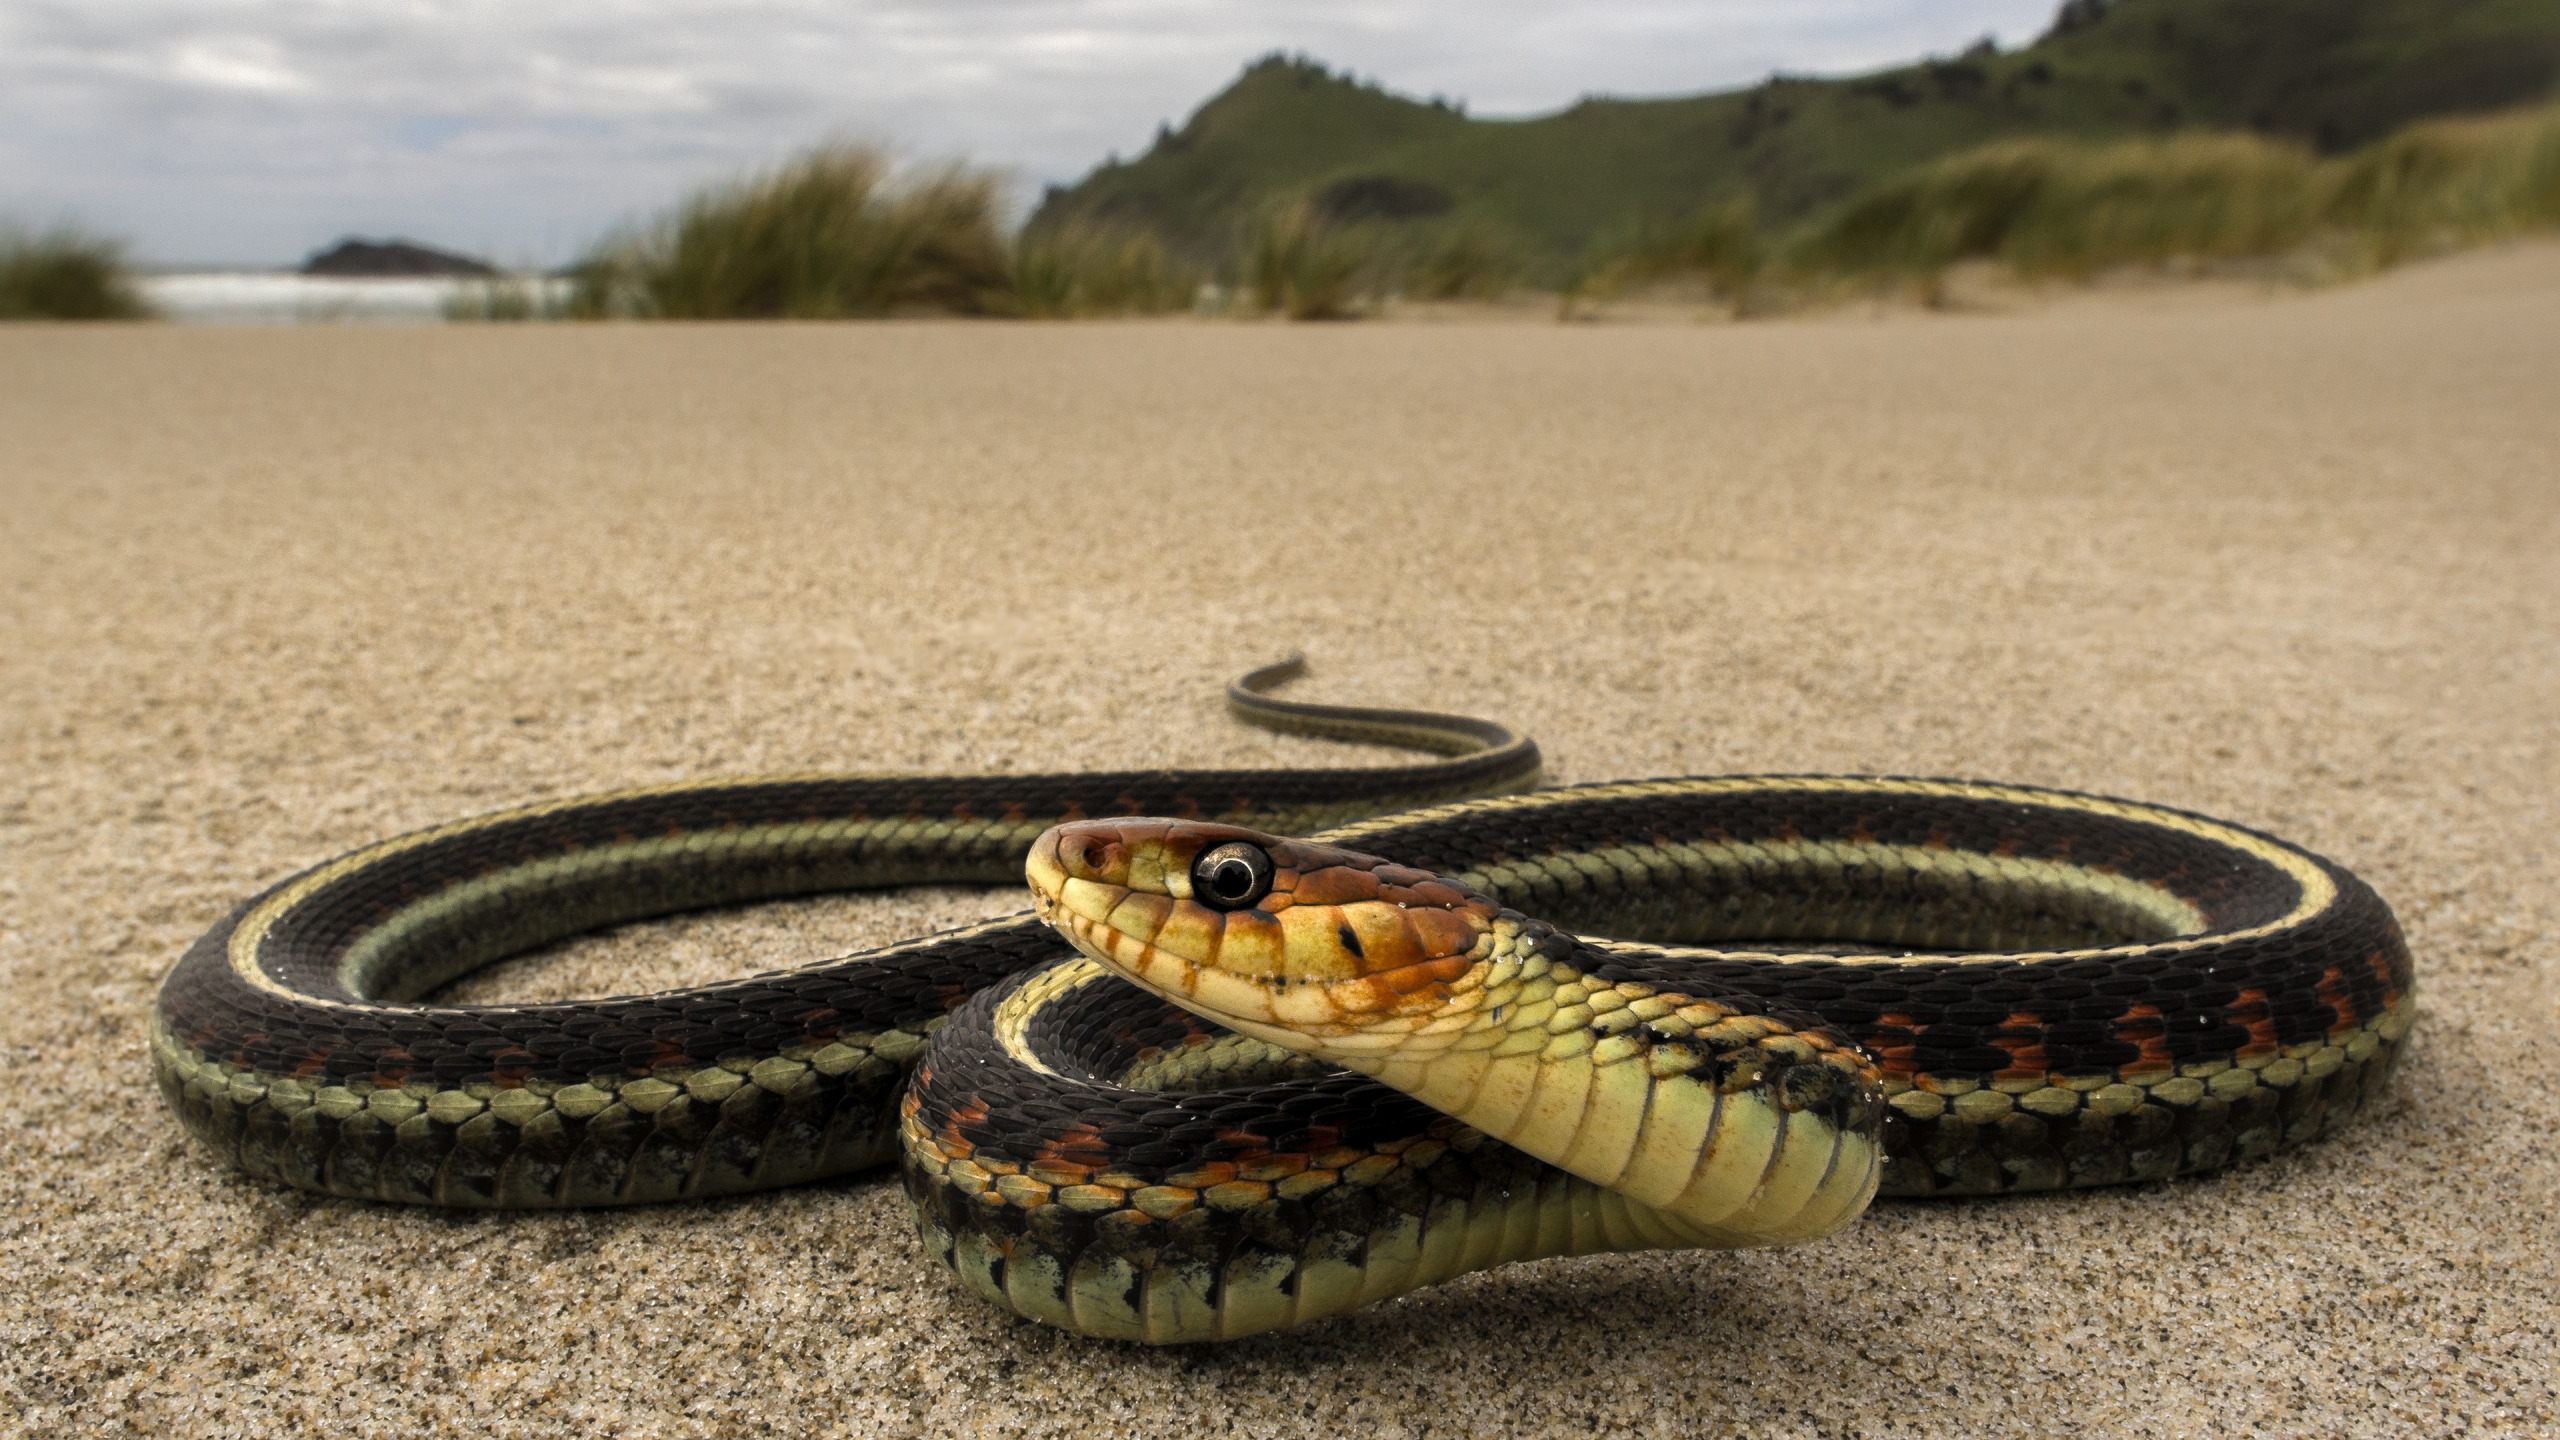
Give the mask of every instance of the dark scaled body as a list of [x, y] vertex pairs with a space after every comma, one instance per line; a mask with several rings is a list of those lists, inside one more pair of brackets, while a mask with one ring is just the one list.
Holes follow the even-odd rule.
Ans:
[[[852, 886], [999, 875], [1042, 822], [987, 780], [936, 790], [912, 782], [798, 781], [674, 789], [489, 817], [360, 851], [253, 899], [191, 949], [162, 991], [151, 1047], [156, 1077], [185, 1128], [251, 1175], [342, 1195], [467, 1207], [618, 1204], [759, 1189], [883, 1163], [900, 1154], [925, 1238], [978, 1291], [1040, 1319], [1137, 1339], [1195, 1338], [1293, 1324], [1486, 1263], [1658, 1243], [1626, 1204], [1363, 1079], [1324, 1072], [1098, 983], [1062, 992], [1016, 1039], [1058, 1059], [1042, 1076], [974, 1017], [1058, 968], [1065, 945], [1025, 916], [784, 974], [653, 996], [535, 1006], [446, 1008], [400, 998], [556, 935], [680, 909]], [[2386, 906], [2347, 871], [2242, 829], [2154, 808], [2005, 786], [1776, 776], [1579, 787], [1441, 806], [1327, 831], [1328, 842], [1444, 874], [1519, 911], [1592, 936], [1576, 962], [1601, 979], [1672, 987], [1750, 1012], [1812, 1016], [1861, 1045], [1885, 1076], [1885, 1194], [1975, 1194], [2152, 1179], [2212, 1169], [2329, 1134], [2382, 1091], [2415, 1011], [2411, 960]], [[1203, 804], [1200, 777], [1104, 777], [1112, 792], [1055, 807]], [[1296, 793], [1244, 776], [1309, 826], [1363, 807], [1337, 791]]]

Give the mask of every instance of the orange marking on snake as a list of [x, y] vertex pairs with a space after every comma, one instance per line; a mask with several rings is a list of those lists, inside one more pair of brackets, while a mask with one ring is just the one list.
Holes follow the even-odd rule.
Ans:
[[1035, 1163], [1046, 1162], [1090, 1172], [1107, 1164], [1110, 1157], [1110, 1147], [1092, 1126], [1076, 1125], [1057, 1136], [1043, 1141], [1035, 1155]]
[[2343, 969], [2332, 966], [2323, 972], [2315, 988], [2319, 998], [2332, 1009], [2335, 1019], [2327, 1032], [2333, 1036], [2354, 1028], [2360, 1023], [2361, 1017], [2351, 994], [2345, 985]]
[[1267, 1138], [1245, 1130], [1226, 1130], [1218, 1133], [1217, 1138], [1220, 1143], [1231, 1148], [1235, 1153], [1230, 1157], [1235, 1164], [1242, 1165], [1270, 1156]]
[[2263, 990], [2253, 989], [2241, 991], [2225, 1012], [2229, 1020], [2246, 1028], [2251, 1036], [2250, 1042], [2235, 1052], [2237, 1058], [2249, 1058], [2276, 1053], [2281, 1047], [2278, 1039], [2274, 1020], [2267, 1010], [2267, 998]]
[[376, 1068], [371, 1079], [376, 1088], [395, 1089], [403, 1086], [414, 1067], [414, 1058], [406, 1050], [394, 1047], [375, 1057]]
[[960, 1159], [969, 1158], [974, 1152], [974, 1144], [961, 1133], [960, 1126], [983, 1124], [989, 1112], [983, 1101], [973, 1097], [971, 1101], [954, 1107], [937, 1137], [950, 1156]]
[[[1924, 1027], [1916, 1026], [1909, 1015], [1894, 1013], [1879, 1016], [1871, 1033], [1860, 1042], [1867, 1051], [1877, 1057], [1881, 1070], [1886, 1076], [1908, 1080], [1916, 1075], [1917, 1038]], [[1902, 1043], [1894, 1044], [1882, 1043], [1889, 1036], [1900, 1037]]]
[[2136, 1045], [2140, 1053], [2134, 1061], [2118, 1068], [2120, 1077], [2142, 1074], [2167, 1074], [2175, 1069], [2175, 1060], [2167, 1042], [2167, 1029], [2158, 1007], [2145, 1003], [2134, 1005], [2113, 1020], [2115, 1037], [2121, 1042]]
[[1994, 1074], [1994, 1080], [2022, 1080], [2043, 1078], [2050, 1069], [2042, 1044], [2043, 1023], [2038, 1015], [2027, 1013], [2015, 1013], [2002, 1023], [1999, 1033], [1990, 1038], [1987, 1043], [2009, 1053], [2010, 1064]]

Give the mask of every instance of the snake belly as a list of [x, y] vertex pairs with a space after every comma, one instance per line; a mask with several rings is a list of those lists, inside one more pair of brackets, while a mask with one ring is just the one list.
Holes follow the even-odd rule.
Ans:
[[162, 989], [150, 1040], [154, 1074], [182, 1125], [223, 1159], [260, 1178], [363, 1199], [495, 1208], [620, 1204], [766, 1189], [900, 1158], [924, 1241], [981, 1295], [1081, 1333], [1158, 1342], [1225, 1338], [1312, 1321], [1465, 1270], [1543, 1255], [1713, 1242], [1610, 1189], [1326, 1059], [1226, 1029], [1113, 977], [1030, 916], [991, 922], [815, 966], [684, 991], [541, 1006], [438, 1006], [411, 999], [475, 967], [572, 933], [681, 910], [864, 886], [1011, 878], [1043, 829], [1102, 816], [1164, 815], [1318, 839], [1437, 875], [1534, 925], [1550, 984], [1593, 1000], [1646, 986], [1714, 1006], [1712, 1022], [1678, 1037], [1735, 1087], [1791, 1093], [1845, 1148], [1865, 1136], [1886, 1194], [1981, 1193], [2146, 1179], [2213, 1168], [2328, 1133], [2384, 1081], [2412, 1015], [2410, 959], [2386, 907], [2347, 872], [2274, 840], [2176, 811], [2010, 787], [1848, 778], [1659, 781], [1440, 802], [1534, 783], [1536, 747], [1500, 727], [1450, 716], [1291, 704], [1259, 694], [1291, 665], [1245, 676], [1229, 700], [1253, 724], [1440, 750], [1450, 757], [1392, 769], [930, 778], [797, 778], [680, 786], [529, 807], [379, 843], [289, 879], [245, 903], [187, 952]]

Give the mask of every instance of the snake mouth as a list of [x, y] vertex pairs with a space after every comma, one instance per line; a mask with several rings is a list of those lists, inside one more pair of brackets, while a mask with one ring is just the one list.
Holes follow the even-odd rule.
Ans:
[[1082, 952], [1167, 998], [1220, 1022], [1332, 1036], [1385, 1026], [1401, 1031], [1447, 1002], [1452, 984], [1487, 960], [1497, 908], [1489, 899], [1376, 857], [1221, 825], [1171, 820], [1081, 821], [1053, 828], [1035, 840], [1024, 865], [1039, 915]]

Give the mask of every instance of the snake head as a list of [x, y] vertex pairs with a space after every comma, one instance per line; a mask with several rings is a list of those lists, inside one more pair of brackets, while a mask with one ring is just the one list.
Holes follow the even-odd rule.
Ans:
[[1051, 828], [1034, 842], [1025, 867], [1040, 915], [1083, 952], [1152, 991], [1207, 1017], [1298, 1050], [1318, 1049], [1322, 1039], [1365, 1031], [1409, 1029], [1447, 1006], [1455, 984], [1491, 959], [1499, 941], [1496, 902], [1429, 873], [1356, 852], [1207, 823], [1137, 819], [1075, 822]]

